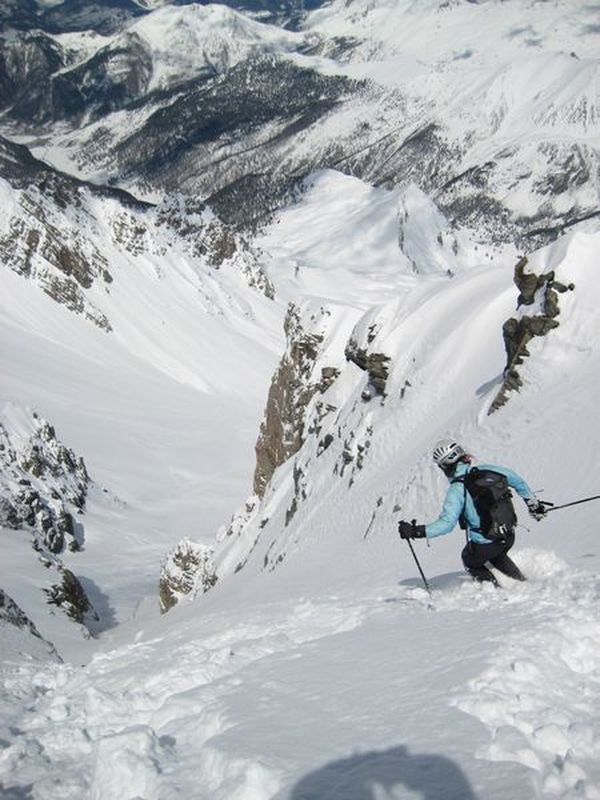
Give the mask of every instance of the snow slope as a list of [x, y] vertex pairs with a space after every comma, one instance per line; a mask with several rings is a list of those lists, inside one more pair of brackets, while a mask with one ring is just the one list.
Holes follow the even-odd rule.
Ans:
[[[305, 202], [286, 211], [265, 237], [274, 250], [268, 273], [281, 283], [281, 300], [306, 292], [305, 302], [329, 308], [345, 322], [329, 344], [342, 372], [323, 398], [336, 408], [318, 437], [311, 434], [298, 454], [276, 472], [257, 515], [217, 550], [221, 578], [216, 587], [192, 603], [182, 603], [162, 618], [142, 607], [135, 618], [108, 631], [78, 660], [63, 665], [8, 663], [3, 672], [0, 781], [5, 797], [108, 800], [191, 798], [198, 800], [414, 800], [597, 799], [600, 795], [600, 648], [597, 510], [592, 502], [529, 524], [522, 504], [515, 558], [530, 578], [524, 585], [504, 579], [501, 591], [472, 585], [460, 572], [460, 533], [416, 548], [434, 595], [427, 597], [408, 549], [395, 534], [398, 518], [433, 519], [445, 485], [430, 463], [431, 444], [441, 435], [457, 435], [477, 457], [511, 465], [556, 504], [595, 494], [598, 360], [598, 232], [571, 234], [529, 259], [535, 271], [554, 269], [558, 280], [575, 283], [575, 290], [561, 296], [560, 326], [532, 344], [522, 371], [525, 387], [493, 416], [486, 415], [505, 364], [500, 325], [516, 309], [512, 253], [472, 264], [477, 251], [464, 247], [454, 278], [441, 270], [415, 273], [408, 258], [395, 250], [404, 199], [348, 182], [338, 219], [332, 219], [329, 191], [337, 176], [320, 175]], [[27, 334], [25, 294], [14, 312], [4, 311], [3, 330], [10, 334], [9, 389], [41, 400], [86, 459], [91, 473], [126, 499], [129, 511], [112, 495], [94, 500], [88, 553], [114, 572], [117, 547], [121, 574], [106, 582], [108, 594], [139, 570], [140, 520], [156, 515], [156, 528], [179, 505], [189, 508], [198, 484], [215, 493], [215, 506], [222, 506], [232, 478], [202, 480], [198, 459], [212, 440], [217, 465], [235, 456], [249, 461], [247, 440], [234, 440], [226, 396], [181, 383], [120, 348], [105, 350], [107, 337], [66, 312], [35, 303], [45, 330]], [[373, 328], [373, 343], [392, 358], [385, 399], [360, 400], [366, 373], [339, 358], [342, 341], [352, 329], [359, 340]], [[287, 244], [294, 216], [313, 220], [297, 274], [290, 274]], [[69, 354], [76, 396], [90, 406], [83, 413], [65, 402], [65, 342], [77, 335], [85, 346]], [[363, 466], [334, 471], [344, 449], [369, 440]], [[112, 552], [98, 547], [110, 505], [118, 540]], [[306, 498], [286, 526], [298, 468], [302, 470]], [[159, 547], [144, 542], [143, 586], [129, 585], [130, 594], [144, 589]], [[250, 423], [251, 389], [262, 381], [259, 373], [235, 411], [241, 427]], [[358, 246], [375, 218], [383, 220], [368, 252]], [[435, 215], [428, 214], [417, 241], [426, 241]], [[319, 456], [318, 440], [329, 429], [334, 440]], [[256, 344], [242, 353], [249, 366], [257, 364]], [[370, 302], [358, 302], [373, 270]], [[318, 216], [319, 180], [325, 199]], [[31, 367], [40, 385], [23, 375]]]
[[[446, 203], [456, 202], [455, 190], [469, 184], [472, 169], [481, 188], [486, 186], [486, 194], [504, 202], [516, 217], [544, 217], [542, 195], [562, 213], [569, 208], [598, 207], [598, 191], [587, 178], [596, 170], [599, 135], [598, 94], [600, 32], [594, 5], [566, 0], [549, 3], [512, 1], [479, 3], [396, 0], [375, 3], [365, 0], [346, 4], [339, 0], [310, 13], [304, 29], [327, 38], [350, 37], [359, 42], [338, 66], [347, 77], [370, 80], [402, 93], [405, 103], [402, 116], [391, 113], [388, 132], [382, 118], [377, 120], [371, 139], [372, 148], [384, 132], [399, 144], [410, 129], [416, 133], [430, 123], [440, 124], [448, 141], [459, 161], [452, 166], [449, 185], [435, 188]], [[569, 191], [562, 195], [561, 181], [569, 183]], [[591, 172], [582, 166], [591, 163]], [[453, 178], [459, 182], [452, 190]]]
[[[234, 10], [219, 4], [193, 4], [183, 7], [165, 6], [142, 18], [128, 27], [127, 35], [136, 35], [141, 38], [147, 51], [151, 54], [153, 69], [152, 79], [147, 90], [167, 87], [181, 81], [183, 76], [188, 80], [208, 68], [218, 73], [224, 71], [256, 50], [271, 52], [283, 52], [296, 50], [304, 44], [306, 36], [257, 22]], [[112, 46], [118, 48], [121, 37], [116, 37]]]
[[149, 798], [337, 798], [470, 798], [598, 797], [598, 667], [597, 578], [538, 548], [519, 551], [519, 561], [533, 581], [527, 587], [510, 586], [504, 598], [464, 583], [454, 570], [433, 580], [433, 610], [395, 542], [394, 560], [367, 582], [353, 577], [343, 590], [334, 592], [313, 575], [304, 595], [290, 578], [272, 580], [269, 588], [238, 584], [232, 592], [207, 595], [200, 608], [189, 606], [161, 625], [150, 625], [136, 640], [106, 653], [98, 653], [87, 667], [12, 667], [4, 682], [13, 702], [3, 701], [3, 710], [20, 732], [1, 758], [5, 789], [33, 785], [33, 797]]
[[[106, 627], [129, 617], [147, 595], [154, 608], [160, 561], [184, 533], [209, 541], [225, 516], [245, 497], [252, 463], [252, 447], [264, 401], [264, 391], [281, 346], [279, 306], [248, 284], [234, 265], [239, 253], [218, 268], [190, 249], [190, 243], [158, 224], [149, 231], [140, 217], [130, 230], [145, 231], [141, 246], [114, 236], [113, 223], [126, 232], [128, 214], [119, 203], [87, 196], [84, 208], [45, 206], [34, 233], [16, 238], [13, 254], [0, 272], [2, 365], [1, 409], [10, 404], [38, 413], [56, 428], [59, 438], [86, 460], [93, 483], [82, 520], [84, 552], [65, 555], [65, 563], [81, 580], [94, 605], [99, 605]], [[83, 309], [93, 308], [100, 318], [110, 319], [110, 331], [59, 304], [45, 290], [56, 271], [44, 246], [32, 253], [25, 277], [12, 271], [23, 239], [44, 241], [60, 228], [63, 245], [98, 253], [112, 276], [109, 284], [97, 281], [86, 288]], [[54, 642], [59, 634], [41, 592], [27, 589], [36, 559], [27, 534], [1, 529], [4, 553], [0, 583], [39, 626], [40, 633]], [[11, 218], [37, 225], [22, 213], [18, 195], [2, 182]], [[60, 631], [61, 650], [79, 646], [66, 620]], [[32, 586], [47, 586], [49, 578], [41, 567]]]
[[[80, 114], [74, 115], [70, 104], [37, 109], [40, 114], [55, 114], [55, 123], [43, 133], [20, 118], [4, 130], [30, 144], [38, 156], [83, 177], [126, 187], [137, 196], [159, 198], [176, 186], [219, 203], [222, 216], [245, 225], [264, 220], [289, 192], [289, 184], [326, 165], [389, 188], [415, 182], [463, 226], [473, 227], [484, 241], [507, 242], [522, 237], [520, 245], [529, 252], [589, 215], [598, 215], [599, 72], [600, 35], [595, 5], [580, 0], [457, 2], [396, 0], [343, 2], [339, 0], [308, 13], [299, 32], [284, 31], [218, 5], [165, 5], [131, 22], [108, 41], [97, 40], [95, 54], [78, 61], [64, 72], [75, 106], [85, 98]], [[319, 101], [332, 100], [307, 108], [297, 101], [314, 81]], [[288, 75], [288, 96], [280, 95], [280, 74]], [[203, 110], [197, 114], [180, 113], [197, 102]], [[247, 102], [255, 110], [248, 120]]]

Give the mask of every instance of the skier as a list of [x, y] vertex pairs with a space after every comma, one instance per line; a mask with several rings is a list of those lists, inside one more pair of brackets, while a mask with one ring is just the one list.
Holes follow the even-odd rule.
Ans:
[[[472, 458], [455, 440], [443, 440], [437, 443], [433, 451], [433, 460], [442, 470], [450, 482], [442, 510], [437, 520], [426, 525], [418, 525], [414, 522], [400, 521], [398, 526], [401, 539], [432, 538], [450, 533], [459, 521], [466, 531], [467, 543], [462, 552], [462, 561], [468, 573], [478, 582], [490, 582], [498, 586], [497, 580], [485, 563], [490, 564], [504, 574], [516, 580], [522, 581], [527, 580], [518, 567], [507, 554], [514, 544], [516, 519], [507, 487], [513, 488], [524, 500], [532, 517], [539, 521], [547, 514], [547, 508], [534, 494], [523, 479], [509, 468], [485, 464], [474, 467]], [[504, 512], [504, 524], [495, 524], [478, 498], [473, 496], [467, 488], [478, 475], [488, 476], [490, 481], [504, 475], [504, 495], [496, 505]], [[482, 519], [485, 515], [487, 523], [482, 525]], [[493, 472], [484, 473], [485, 469]], [[476, 509], [476, 502], [481, 514]]]

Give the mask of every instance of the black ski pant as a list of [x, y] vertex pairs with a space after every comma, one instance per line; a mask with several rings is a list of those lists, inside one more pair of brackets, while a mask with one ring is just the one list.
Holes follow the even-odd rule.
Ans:
[[512, 547], [515, 540], [514, 531], [510, 531], [505, 540], [481, 544], [469, 541], [462, 552], [462, 560], [467, 572], [478, 582], [489, 581], [497, 585], [497, 580], [485, 563], [489, 563], [502, 573], [516, 580], [522, 581], [526, 579], [517, 566], [507, 554]]

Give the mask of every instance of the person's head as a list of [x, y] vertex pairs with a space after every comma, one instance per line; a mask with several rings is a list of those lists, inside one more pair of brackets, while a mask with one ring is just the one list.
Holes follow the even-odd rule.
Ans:
[[452, 439], [445, 439], [438, 442], [433, 449], [433, 459], [437, 466], [439, 466], [448, 477], [453, 476], [459, 463], [468, 463], [472, 460], [466, 453], [462, 446]]

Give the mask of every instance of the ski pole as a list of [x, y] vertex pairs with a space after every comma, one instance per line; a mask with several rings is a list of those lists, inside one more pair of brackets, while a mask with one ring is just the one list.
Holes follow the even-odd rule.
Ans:
[[556, 506], [550, 504], [545, 501], [541, 501], [546, 505], [550, 505], [552, 506], [546, 510], [549, 512], [562, 509], [576, 505], [588, 502], [593, 500], [600, 499], [600, 495], [596, 495], [567, 503], [562, 505]]
[[[428, 583], [415, 552], [410, 539], [405, 539], [410, 549], [426, 589], [430, 596], [432, 596], [431, 590]], [[413, 520], [412, 523], [414, 528], [417, 521]]]

